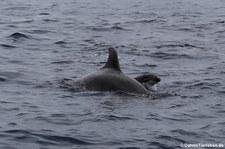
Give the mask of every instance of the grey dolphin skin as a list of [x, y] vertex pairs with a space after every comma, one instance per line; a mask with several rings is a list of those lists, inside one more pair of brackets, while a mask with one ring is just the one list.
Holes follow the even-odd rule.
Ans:
[[85, 86], [88, 90], [95, 91], [115, 91], [140, 95], [149, 95], [149, 91], [140, 83], [145, 83], [150, 81], [148, 80], [153, 80], [154, 84], [159, 83], [160, 79], [153, 75], [143, 75], [136, 78], [135, 79], [131, 78], [125, 74], [121, 71], [120, 67], [116, 50], [113, 48], [109, 48], [109, 54], [108, 59], [106, 63], [101, 69], [96, 72], [89, 75], [76, 82], [78, 83]]
[[152, 74], [147, 74], [143, 75], [133, 78], [142, 84], [145, 88], [148, 88], [156, 84], [162, 80], [156, 76]]

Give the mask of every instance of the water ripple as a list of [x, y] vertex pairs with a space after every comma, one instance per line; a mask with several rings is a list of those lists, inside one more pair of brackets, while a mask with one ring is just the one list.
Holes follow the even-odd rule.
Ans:
[[92, 120], [96, 122], [107, 121], [124, 121], [137, 119], [129, 116], [123, 116], [112, 114], [110, 115], [102, 115], [98, 116], [94, 119]]
[[167, 144], [154, 141], [153, 141], [149, 143], [149, 146], [154, 147], [156, 149], [174, 149], [174, 146], [167, 145]]
[[170, 53], [160, 52], [154, 52], [156, 53], [152, 53], [150, 56], [155, 58], [170, 59], [179, 59], [177, 58], [182, 59], [195, 59], [195, 58], [189, 55], [185, 54]]
[[0, 77], [0, 82], [4, 82], [7, 81], [5, 78]]
[[104, 31], [112, 31], [116, 30], [121, 31], [133, 31], [131, 29], [127, 29], [122, 27], [117, 26], [114, 26], [110, 27], [88, 27], [86, 28], [94, 31], [101, 31], [99, 32]]
[[140, 149], [142, 148], [136, 147], [120, 147], [117, 149]]
[[[180, 148], [179, 143], [220, 143], [224, 142], [225, 131], [224, 130], [225, 124], [224, 120], [225, 108], [224, 98], [225, 94], [225, 62], [224, 45], [225, 10], [223, 1], [200, 0], [196, 1], [187, 1], [175, 0], [171, 1], [145, 0], [102, 1], [96, 0], [73, 0], [61, 1], [45, 0], [45, 2], [24, 0], [16, 1], [1, 0], [0, 9], [1, 40], [0, 45], [0, 116], [1, 120], [0, 125], [0, 148], [63, 148], [67, 149], [74, 148], [106, 148], [121, 149]], [[71, 78], [75, 80], [102, 67], [107, 59], [107, 47], [114, 47], [118, 49], [119, 60], [122, 68], [126, 73], [134, 76], [147, 73], [157, 74], [163, 79], [157, 86], [157, 90], [151, 92], [156, 96], [155, 100], [134, 96], [105, 92], [91, 92], [78, 87], [74, 87], [72, 81], [64, 78]]]
[[7, 135], [13, 136], [13, 140], [21, 142], [36, 142], [42, 145], [53, 145], [66, 146], [70, 145], [69, 146], [77, 144], [78, 145], [89, 145], [93, 144], [93, 143], [80, 139], [79, 139], [75, 137], [64, 136], [54, 135], [45, 134], [36, 132], [33, 132], [29, 130], [16, 129], [14, 130], [7, 130], [2, 132]]
[[22, 33], [17, 32], [12, 34], [8, 37], [10, 38], [17, 39], [23, 38], [27, 38], [28, 40], [29, 37], [23, 33]]
[[155, 46], [157, 49], [166, 48], [172, 48], [183, 47], [181, 48], [185, 47], [196, 48], [201, 48], [203, 47], [199, 47], [194, 45], [189, 44], [185, 43], [187, 44], [166, 44]]
[[17, 47], [12, 45], [6, 44], [0, 44], [1, 48], [2, 47], [10, 49], [15, 48]]

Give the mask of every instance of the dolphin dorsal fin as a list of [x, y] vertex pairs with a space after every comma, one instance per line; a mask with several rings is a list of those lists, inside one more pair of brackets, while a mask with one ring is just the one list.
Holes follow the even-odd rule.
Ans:
[[117, 52], [115, 48], [110, 47], [108, 50], [109, 50], [109, 54], [108, 59], [106, 63], [103, 67], [102, 69], [107, 68], [111, 68], [116, 70], [121, 71], [118, 59]]

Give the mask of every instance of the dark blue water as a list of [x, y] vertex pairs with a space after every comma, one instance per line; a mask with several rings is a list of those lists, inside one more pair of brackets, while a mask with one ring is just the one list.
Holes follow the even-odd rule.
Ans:
[[[78, 149], [135, 149], [180, 148], [180, 143], [198, 143], [225, 144], [225, 51], [225, 2], [221, 0], [130, 0], [119, 0], [115, 1], [109, 0], [67, 0], [63, 1], [55, 0], [38, 1], [34, 0], [0, 0], [0, 119], [0, 149], [47, 149], [51, 148]], [[134, 96], [128, 96], [107, 92], [76, 92], [60, 87], [59, 81], [66, 78], [75, 80], [102, 67], [107, 58], [108, 53], [107, 48], [111, 46], [117, 48], [121, 67], [124, 72], [133, 77], [147, 73], [152, 73], [160, 77], [161, 81], [154, 93], [156, 100]]]

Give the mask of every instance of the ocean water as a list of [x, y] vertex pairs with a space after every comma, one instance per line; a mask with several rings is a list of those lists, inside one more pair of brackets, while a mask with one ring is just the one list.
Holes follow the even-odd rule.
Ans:
[[[0, 125], [0, 149], [122, 149], [167, 149], [182, 148], [181, 144], [223, 144], [225, 149], [225, 41], [225, 2], [221, 0], [130, 0], [67, 0], [63, 1], [57, 0], [47, 0], [43, 1], [31, 0], [0, 0]], [[107, 47], [117, 47], [122, 71], [132, 77], [148, 73], [152, 73], [160, 77], [161, 81], [157, 86], [157, 90], [153, 92], [155, 100], [136, 96], [128, 96], [110, 92], [81, 92], [73, 91], [61, 87], [59, 81], [65, 78], [76, 80], [101, 68], [107, 59], [108, 54]]]

